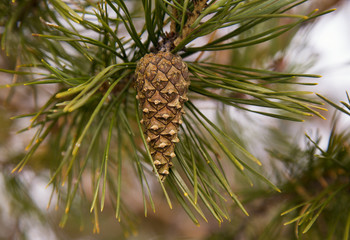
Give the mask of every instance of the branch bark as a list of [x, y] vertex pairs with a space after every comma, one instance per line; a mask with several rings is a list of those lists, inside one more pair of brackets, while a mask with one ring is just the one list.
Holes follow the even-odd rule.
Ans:
[[184, 39], [194, 30], [191, 26], [195, 21], [201, 13], [203, 9], [207, 6], [207, 0], [195, 0], [194, 3], [194, 9], [191, 13], [186, 22], [182, 31], [175, 40], [174, 43], [175, 46], [178, 46], [180, 42]]

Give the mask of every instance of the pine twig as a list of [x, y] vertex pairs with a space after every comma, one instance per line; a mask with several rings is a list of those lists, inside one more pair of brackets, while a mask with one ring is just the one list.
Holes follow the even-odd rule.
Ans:
[[[173, 18], [171, 21], [170, 29], [171, 33], [176, 33], [176, 22]], [[174, 7], [172, 9], [172, 13], [177, 20], [178, 14], [177, 9]]]
[[[178, 46], [180, 42], [184, 39], [194, 30], [191, 26], [195, 21], [201, 13], [203, 9], [207, 6], [207, 0], [198, 0], [194, 1], [194, 9], [188, 18], [184, 27], [182, 31], [179, 36], [175, 39], [174, 44], [176, 46]], [[170, 29], [175, 33], [175, 27], [174, 27]]]

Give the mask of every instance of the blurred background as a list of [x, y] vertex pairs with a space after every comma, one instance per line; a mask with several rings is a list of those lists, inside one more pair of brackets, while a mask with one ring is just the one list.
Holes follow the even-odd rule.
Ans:
[[[123, 219], [120, 223], [116, 220], [111, 207], [107, 205], [100, 217], [100, 234], [94, 234], [89, 207], [91, 196], [87, 196], [87, 201], [82, 199], [80, 206], [74, 207], [64, 229], [59, 226], [64, 210], [62, 206], [57, 203], [56, 198], [50, 199], [52, 188], [46, 186], [50, 178], [50, 172], [46, 167], [50, 158], [49, 146], [43, 146], [31, 161], [30, 166], [25, 168], [21, 173], [11, 173], [14, 166], [24, 155], [24, 151], [34, 132], [30, 130], [20, 134], [16, 133], [30, 124], [28, 119], [11, 120], [11, 117], [28, 112], [45, 103], [46, 99], [55, 91], [54, 87], [43, 87], [39, 89], [27, 87], [0, 89], [0, 239], [56, 240], [61, 239], [132, 239], [217, 239], [294, 239], [294, 225], [283, 226], [282, 219], [278, 218], [281, 209], [278, 204], [287, 196], [267, 193], [263, 191], [246, 190], [241, 183], [237, 193], [242, 197], [251, 216], [246, 218], [235, 206], [230, 207], [231, 222], [224, 222], [221, 226], [213, 219], [209, 218], [209, 223], [201, 222], [200, 226], [195, 226], [180, 206], [175, 205], [173, 211], [169, 209], [160, 192], [155, 194], [156, 213], [150, 212], [145, 219], [142, 202], [137, 195], [138, 189], [130, 189], [128, 202], [134, 207], [129, 219]], [[320, 93], [336, 103], [346, 100], [346, 91], [350, 91], [350, 27], [350, 0], [313, 0], [301, 5], [299, 11], [304, 11], [317, 8], [321, 10], [336, 8], [337, 10], [299, 28], [296, 33], [283, 35], [276, 50], [276, 42], [257, 47], [256, 52], [248, 57], [240, 57], [240, 61], [250, 61], [254, 58], [256, 66], [279, 71], [291, 71], [322, 75], [317, 86], [310, 87], [310, 91]], [[279, 148], [282, 141], [289, 140], [306, 147], [304, 131], [313, 136], [322, 136], [320, 146], [327, 147], [327, 143], [334, 119], [334, 110], [326, 105], [329, 110], [325, 115], [327, 120], [313, 118], [303, 123], [294, 123], [243, 113], [233, 112], [232, 128], [244, 136], [246, 145], [265, 165], [271, 160], [268, 149]], [[0, 68], [13, 69], [16, 65], [16, 60], [1, 52], [0, 59]], [[239, 54], [231, 51], [215, 52], [215, 58], [223, 62], [233, 60]], [[346, 129], [349, 125], [349, 116], [337, 113], [338, 129]], [[7, 84], [15, 81], [11, 74], [0, 73], [0, 85]], [[266, 173], [278, 183], [280, 176], [272, 172], [277, 168], [267, 168]], [[206, 107], [208, 115], [213, 114], [216, 106]], [[304, 239], [321, 239], [312, 234]], [[260, 193], [262, 195], [253, 201], [249, 200]], [[283, 134], [277, 133], [279, 129], [284, 129]], [[0, 35], [4, 29], [0, 24]]]

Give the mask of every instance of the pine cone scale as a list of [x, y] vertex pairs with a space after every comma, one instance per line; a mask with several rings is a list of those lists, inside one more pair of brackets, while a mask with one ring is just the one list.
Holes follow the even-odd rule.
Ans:
[[159, 52], [156, 54], [148, 54], [143, 57], [138, 64], [136, 71], [137, 77], [136, 84], [137, 94], [137, 98], [140, 102], [140, 108], [143, 114], [141, 122], [142, 123], [148, 144], [154, 163], [162, 181], [164, 180], [169, 173], [169, 168], [173, 165], [171, 159], [175, 157], [174, 149], [177, 142], [179, 142], [178, 134], [179, 126], [182, 122], [181, 118], [183, 113], [183, 106], [185, 101], [187, 101], [187, 92], [189, 84], [187, 65], [182, 61], [181, 57], [174, 55], [169, 52]]

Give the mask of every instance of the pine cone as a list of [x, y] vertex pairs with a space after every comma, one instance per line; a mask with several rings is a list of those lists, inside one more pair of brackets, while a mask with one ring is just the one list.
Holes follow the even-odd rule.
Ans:
[[188, 100], [187, 95], [188, 88], [190, 83], [188, 79], [188, 68], [180, 56], [167, 52], [161, 51], [155, 54], [151, 53], [144, 56], [139, 62], [136, 69], [136, 78], [137, 99], [139, 99], [141, 109], [143, 114], [141, 122], [143, 126], [145, 134], [153, 161], [162, 181], [164, 181], [169, 172], [169, 168], [173, 165], [171, 159], [175, 157], [174, 149], [175, 143], [179, 142], [178, 135], [179, 126], [182, 122], [181, 117], [184, 112], [183, 108], [184, 102]]

